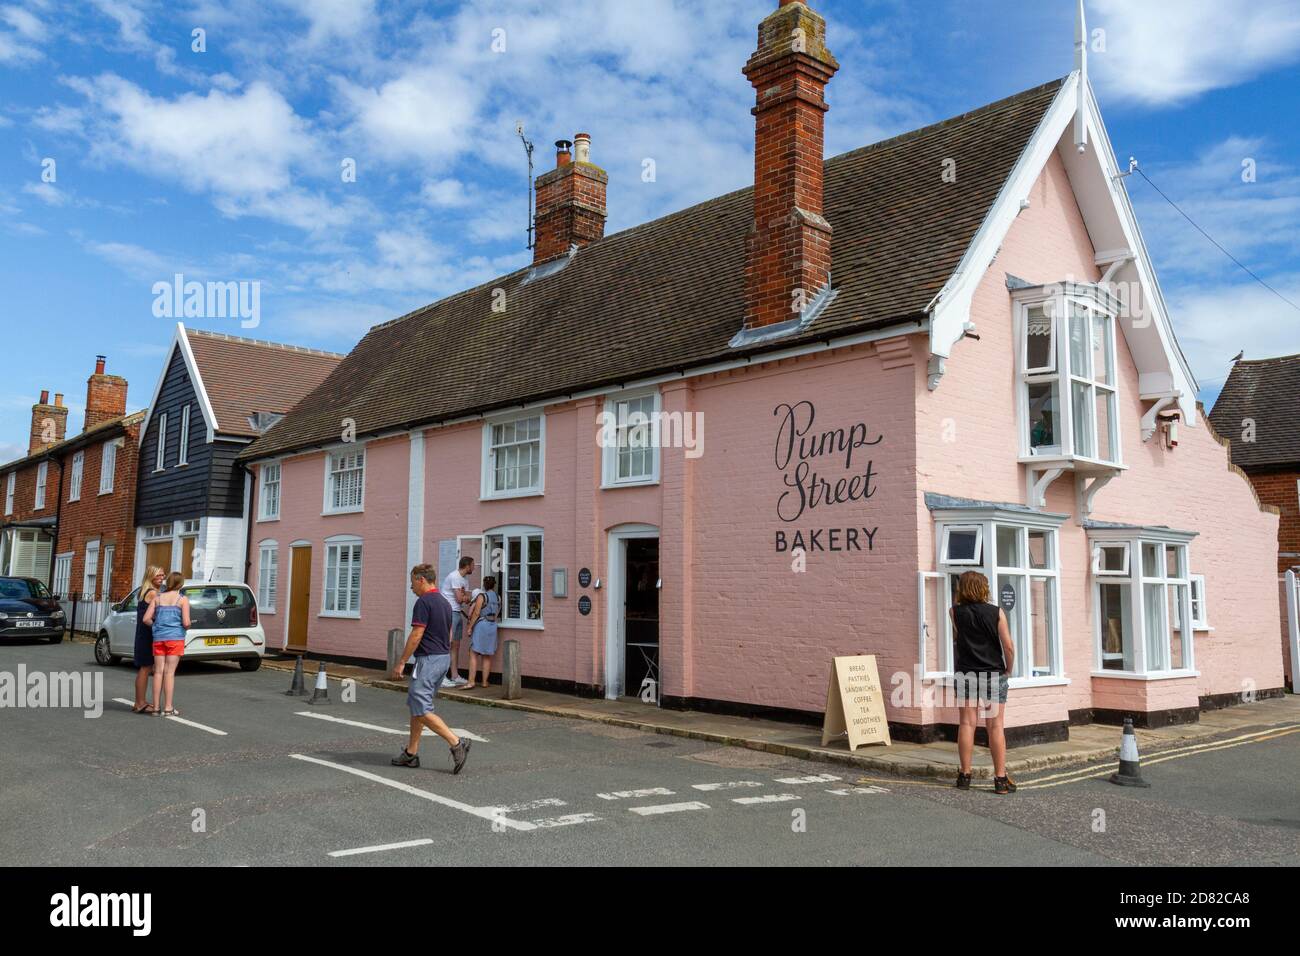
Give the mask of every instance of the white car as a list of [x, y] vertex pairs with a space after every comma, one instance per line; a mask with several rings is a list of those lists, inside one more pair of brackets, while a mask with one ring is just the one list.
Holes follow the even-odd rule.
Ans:
[[[190, 600], [191, 626], [186, 632], [184, 660], [236, 660], [244, 671], [257, 671], [265, 651], [265, 635], [259, 622], [255, 596], [250, 588], [241, 582], [187, 581], [182, 587], [182, 594]], [[96, 660], [102, 665], [116, 664], [123, 658], [133, 659], [139, 589], [114, 606], [102, 625], [94, 649]]]

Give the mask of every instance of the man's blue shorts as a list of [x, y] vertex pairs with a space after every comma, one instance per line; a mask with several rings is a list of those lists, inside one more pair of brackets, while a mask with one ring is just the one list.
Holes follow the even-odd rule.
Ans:
[[408, 691], [408, 705], [411, 716], [417, 717], [434, 711], [434, 699], [437, 695], [438, 688], [450, 669], [450, 654], [438, 655], [415, 656]]

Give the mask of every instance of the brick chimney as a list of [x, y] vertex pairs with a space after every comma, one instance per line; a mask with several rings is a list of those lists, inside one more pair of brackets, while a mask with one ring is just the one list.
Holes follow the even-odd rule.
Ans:
[[823, 171], [825, 87], [839, 65], [825, 44], [825, 20], [799, 0], [781, 0], [780, 6], [758, 26], [758, 48], [742, 70], [756, 90], [755, 182], [753, 195], [754, 219], [748, 249], [745, 329], [757, 329], [796, 318], [828, 285], [831, 262], [831, 226], [823, 217]]
[[34, 454], [60, 442], [65, 438], [68, 410], [63, 404], [63, 394], [56, 394], [54, 404], [49, 404], [49, 390], [42, 390], [38, 403], [32, 406], [32, 412], [28, 454]]
[[[557, 167], [536, 179], [534, 265], [568, 253], [571, 245], [584, 246], [603, 237], [607, 211], [607, 172], [590, 162], [590, 134], [577, 133], [573, 144], [566, 140], [557, 141]], [[570, 146], [576, 147], [576, 157], [570, 153]]]
[[100, 354], [96, 359], [95, 373], [88, 379], [84, 431], [125, 415], [128, 383], [126, 379], [119, 376], [106, 374], [106, 357]]

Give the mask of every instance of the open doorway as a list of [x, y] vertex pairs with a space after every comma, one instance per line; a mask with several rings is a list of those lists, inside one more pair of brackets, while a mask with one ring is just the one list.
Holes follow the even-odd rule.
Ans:
[[612, 699], [626, 696], [657, 706], [660, 700], [663, 676], [659, 621], [660, 601], [659, 539], [657, 528], [638, 527], [621, 529], [610, 533], [609, 561], [608, 626], [606, 649], [606, 697]]

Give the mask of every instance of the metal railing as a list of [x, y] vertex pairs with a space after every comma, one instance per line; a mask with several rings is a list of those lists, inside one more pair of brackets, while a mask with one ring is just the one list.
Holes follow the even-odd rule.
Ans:
[[72, 592], [66, 595], [55, 595], [64, 613], [65, 630], [71, 633], [96, 636], [110, 612], [113, 602], [79, 592]]

